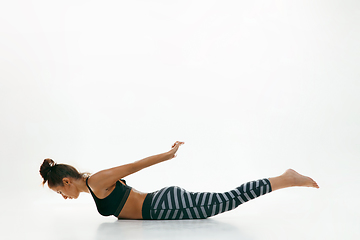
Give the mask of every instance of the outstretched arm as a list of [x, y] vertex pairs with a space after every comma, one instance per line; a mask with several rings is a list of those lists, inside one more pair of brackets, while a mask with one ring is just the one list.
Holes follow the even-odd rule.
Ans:
[[100, 171], [91, 176], [91, 183], [92, 187], [99, 189], [105, 189], [111, 186], [117, 182], [120, 179], [148, 167], [156, 164], [176, 157], [176, 153], [180, 145], [185, 143], [177, 141], [173, 145], [171, 150], [167, 152], [148, 157], [135, 162], [108, 169]]

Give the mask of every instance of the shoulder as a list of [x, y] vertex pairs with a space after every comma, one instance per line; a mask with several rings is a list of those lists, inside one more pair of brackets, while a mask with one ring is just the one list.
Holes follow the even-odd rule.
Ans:
[[103, 183], [101, 180], [101, 174], [100, 176], [96, 173], [93, 175], [92, 175], [87, 179], [88, 185], [91, 189], [92, 191], [98, 198], [102, 198], [108, 195], [109, 191], [111, 192], [115, 187], [116, 184], [110, 185], [112, 186], [107, 186], [101, 183]]
[[95, 173], [91, 175], [87, 178], [87, 182], [90, 188], [94, 190], [94, 189], [103, 188], [103, 179], [107, 177], [103, 175], [105, 174], [101, 171], [96, 173]]

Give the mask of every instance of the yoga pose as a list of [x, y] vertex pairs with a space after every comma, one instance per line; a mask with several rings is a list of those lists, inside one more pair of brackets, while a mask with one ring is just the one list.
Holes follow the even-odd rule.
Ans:
[[43, 178], [43, 185], [47, 182], [50, 189], [62, 195], [64, 199], [75, 199], [79, 196], [80, 192], [90, 193], [94, 199], [99, 213], [104, 216], [108, 216], [113, 215], [120, 219], [149, 219], [153, 220], [182, 219], [204, 219], [233, 209], [245, 202], [275, 190], [295, 186], [313, 187], [319, 188], [316, 182], [310, 178], [302, 175], [291, 169], [279, 176], [271, 178], [266, 178], [245, 183], [238, 187], [230, 191], [222, 193], [196, 192], [189, 192], [179, 187], [167, 187], [151, 193], [142, 193], [127, 185], [123, 178], [140, 170], [155, 164], [174, 158], [178, 149], [184, 142], [177, 141], [173, 145], [170, 151], [160, 154], [148, 157], [132, 163], [100, 171], [92, 175], [85, 173], [79, 173], [74, 167], [64, 164], [57, 164], [51, 159], [45, 159], [40, 168], [40, 173]]

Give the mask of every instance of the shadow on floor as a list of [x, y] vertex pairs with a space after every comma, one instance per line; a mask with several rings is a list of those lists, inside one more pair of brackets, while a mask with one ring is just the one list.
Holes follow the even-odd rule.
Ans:
[[250, 238], [243, 233], [235, 226], [218, 220], [208, 219], [201, 220], [165, 220], [161, 221], [137, 220], [121, 220], [111, 223], [108, 222], [100, 224], [97, 230], [95, 239], [97, 240], [128, 239], [188, 239], [186, 240], [195, 239], [234, 239], [249, 240]]

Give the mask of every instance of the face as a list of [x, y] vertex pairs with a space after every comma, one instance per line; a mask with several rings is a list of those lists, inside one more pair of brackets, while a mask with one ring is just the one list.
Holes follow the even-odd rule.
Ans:
[[77, 199], [80, 193], [76, 187], [71, 181], [71, 179], [65, 178], [63, 180], [64, 186], [60, 186], [50, 187], [52, 190], [59, 194], [61, 194], [64, 199]]

